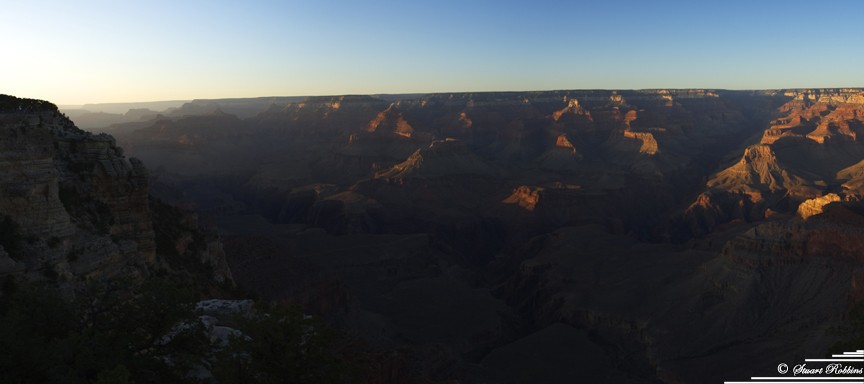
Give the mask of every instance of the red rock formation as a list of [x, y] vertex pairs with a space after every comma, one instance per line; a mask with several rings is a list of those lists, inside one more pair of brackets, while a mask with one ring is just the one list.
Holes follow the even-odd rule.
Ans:
[[576, 151], [574, 147], [570, 141], [565, 134], [562, 134], [557, 136], [555, 146], [561, 148], [563, 148], [573, 153], [577, 152]]
[[513, 193], [504, 200], [502, 202], [506, 204], [515, 204], [529, 211], [533, 212], [540, 198], [539, 193], [544, 189], [540, 187], [520, 186], [513, 190]]
[[651, 132], [640, 132], [624, 131], [624, 137], [641, 141], [641, 146], [639, 149], [639, 153], [648, 155], [652, 156], [657, 154], [659, 151], [658, 144]]
[[402, 182], [411, 178], [433, 178], [456, 175], [492, 176], [496, 173], [494, 169], [483, 161], [466, 146], [462, 141], [448, 138], [444, 140], [434, 142], [426, 148], [418, 150], [402, 163], [398, 164], [387, 170], [376, 173], [375, 178]]
[[822, 214], [825, 207], [828, 204], [841, 201], [841, 198], [838, 194], [830, 193], [823, 196], [807, 200], [801, 203], [798, 207], [798, 214], [805, 220], [812, 216]]
[[393, 103], [387, 109], [379, 113], [373, 120], [369, 122], [367, 129], [368, 132], [391, 132], [404, 137], [410, 138], [414, 132], [414, 128], [405, 120], [404, 115]]
[[[839, 89], [835, 90], [792, 90], [784, 93], [792, 99], [781, 106], [777, 111], [782, 117], [773, 119], [765, 130], [760, 143], [747, 147], [740, 161], [732, 166], [720, 171], [706, 183], [715, 196], [727, 196], [721, 199], [737, 199], [741, 196], [749, 196], [749, 202], [757, 204], [760, 210], [793, 211], [803, 201], [829, 194], [828, 186], [842, 183], [845, 195], [860, 199], [862, 184], [857, 181], [858, 170], [856, 165], [864, 154], [864, 143], [860, 139], [860, 131], [864, 125], [864, 94], [860, 90]], [[809, 216], [819, 210], [809, 204], [802, 207], [804, 216]], [[748, 217], [765, 216], [759, 212], [751, 212]], [[723, 216], [730, 217], [737, 216], [727, 213]], [[722, 205], [733, 205], [717, 201]]]

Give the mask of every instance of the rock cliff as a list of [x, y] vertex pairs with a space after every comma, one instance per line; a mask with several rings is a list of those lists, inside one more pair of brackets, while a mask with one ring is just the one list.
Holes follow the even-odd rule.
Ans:
[[[47, 102], [0, 95], [0, 213], [2, 221], [2, 236], [0, 242], [0, 275], [11, 275], [40, 280], [46, 279], [69, 285], [93, 279], [144, 276], [162, 261], [158, 254], [148, 187], [148, 171], [140, 161], [133, 158], [127, 159], [112, 137], [104, 134], [96, 135], [80, 130], [53, 105]], [[230, 280], [230, 273], [223, 269], [223, 279]]]
[[474, 154], [470, 150], [465, 143], [453, 138], [432, 142], [428, 148], [418, 150], [404, 162], [396, 165], [392, 168], [381, 172], [375, 175], [376, 178], [402, 182], [410, 178], [438, 178], [447, 176], [466, 175], [472, 175], [481, 177], [495, 175], [495, 170]]
[[[759, 143], [748, 146], [740, 160], [728, 168], [719, 171], [706, 182], [707, 192], [712, 195], [713, 207], [706, 209], [712, 212], [721, 211], [727, 219], [744, 219], [749, 221], [765, 217], [768, 211], [793, 212], [806, 200], [836, 193], [839, 199], [860, 200], [862, 186], [856, 179], [860, 173], [856, 166], [864, 155], [864, 145], [860, 135], [864, 125], [864, 93], [859, 89], [815, 89], [811, 90], [788, 90], [781, 93], [790, 99], [777, 109], [775, 118], [764, 128]], [[686, 213], [694, 220], [707, 220], [693, 218], [698, 212], [690, 210]], [[739, 212], [730, 212], [729, 207], [743, 207], [734, 209]], [[702, 199], [699, 204], [704, 206], [707, 200]], [[697, 232], [713, 229], [703, 228]]]

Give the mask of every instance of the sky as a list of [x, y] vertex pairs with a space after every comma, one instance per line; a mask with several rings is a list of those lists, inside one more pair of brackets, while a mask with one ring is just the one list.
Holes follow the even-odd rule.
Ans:
[[0, 93], [48, 100], [61, 105], [93, 103], [269, 96], [572, 89], [708, 88], [743, 89], [864, 86], [864, 1], [827, 1], [698, 1], [648, 0], [586, 1], [384, 0], [224, 1], [215, 0], [81, 1], [0, 0]]

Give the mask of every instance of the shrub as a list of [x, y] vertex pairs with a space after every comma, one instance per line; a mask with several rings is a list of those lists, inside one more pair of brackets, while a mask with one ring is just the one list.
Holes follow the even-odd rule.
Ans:
[[71, 302], [60, 297], [54, 289], [23, 286], [0, 298], [0, 346], [0, 375], [5, 383], [53, 382], [80, 383], [120, 383], [136, 381], [145, 382], [195, 382], [185, 377], [190, 368], [188, 356], [205, 356], [209, 344], [200, 327], [190, 327], [180, 332], [167, 343], [156, 343], [179, 322], [195, 318], [189, 299], [181, 290], [158, 280], [142, 285], [138, 295], [116, 289], [116, 285], [100, 287], [83, 294], [77, 301]]
[[332, 351], [332, 336], [323, 324], [311, 317], [305, 316], [298, 308], [277, 306], [269, 309], [266, 314], [238, 319], [237, 329], [241, 329], [246, 337], [232, 337], [228, 347], [220, 354], [214, 367], [214, 374], [219, 382], [230, 383], [238, 382], [259, 383], [337, 383], [350, 382], [353, 368]]

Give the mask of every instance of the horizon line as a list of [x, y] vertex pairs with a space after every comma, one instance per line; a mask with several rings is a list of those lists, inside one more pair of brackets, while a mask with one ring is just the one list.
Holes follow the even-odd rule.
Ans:
[[[56, 103], [58, 108], [69, 109], [81, 108], [88, 105], [111, 105], [134, 104], [161, 103], [203, 101], [238, 99], [294, 98], [303, 97], [329, 97], [352, 96], [384, 96], [417, 95], [466, 94], [513, 93], [533, 93], [579, 91], [682, 91], [694, 90], [709, 91], [794, 91], [817, 90], [864, 90], [864, 86], [837, 86], [833, 87], [792, 87], [770, 88], [723, 88], [701, 87], [681, 87], [621, 88], [570, 88], [527, 90], [512, 90], [454, 91], [432, 92], [384, 92], [362, 93], [308, 94], [282, 95], [247, 96], [192, 98], [163, 99], [157, 100], [135, 101], [90, 102], [82, 103]], [[47, 99], [42, 99], [51, 102]]]

